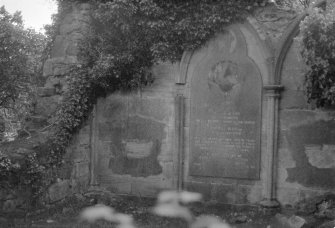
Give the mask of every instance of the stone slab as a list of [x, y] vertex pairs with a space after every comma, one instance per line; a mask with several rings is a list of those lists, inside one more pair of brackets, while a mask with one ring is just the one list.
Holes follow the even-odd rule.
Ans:
[[223, 177], [247, 179], [259, 179], [260, 165], [260, 143], [261, 121], [261, 77], [258, 68], [246, 54], [246, 47], [243, 35], [239, 31], [235, 30], [220, 36], [210, 44], [208, 48], [204, 50], [203, 57], [201, 61], [190, 63], [196, 65], [193, 72], [191, 88], [191, 121], [190, 119], [191, 144], [190, 175], [196, 176]]

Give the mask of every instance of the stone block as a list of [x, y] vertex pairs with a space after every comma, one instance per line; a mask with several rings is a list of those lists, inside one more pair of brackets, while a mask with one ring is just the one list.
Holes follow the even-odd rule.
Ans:
[[45, 77], [52, 76], [53, 74], [53, 64], [51, 60], [52, 59], [49, 59], [45, 61], [43, 67], [43, 76]]
[[43, 71], [43, 75], [44, 77], [53, 76], [62, 76], [66, 74], [72, 65], [77, 64], [78, 62], [78, 60], [76, 56], [64, 56], [62, 57], [55, 57], [47, 60], [44, 65]]
[[50, 203], [52, 203], [60, 200], [71, 194], [71, 190], [70, 181], [68, 180], [63, 180], [50, 186], [48, 190], [48, 194]]
[[87, 192], [87, 191], [89, 188], [89, 177], [83, 177], [85, 176], [75, 179], [71, 180], [72, 192], [80, 193]]
[[213, 184], [213, 192], [212, 199], [219, 202], [220, 203], [230, 204], [234, 204], [236, 201], [237, 186], [235, 185], [227, 185]]
[[203, 200], [207, 201], [208, 200], [212, 199], [212, 188], [213, 188], [212, 184], [208, 183], [196, 182], [187, 182], [185, 183], [186, 189], [187, 191], [201, 193], [203, 198]]
[[67, 35], [71, 33], [76, 31], [80, 31], [81, 29], [81, 23], [75, 22], [76, 23], [72, 23], [75, 21], [70, 21], [72, 22], [62, 23], [62, 25], [60, 27], [60, 34], [65, 35]]
[[151, 197], [155, 197], [159, 194], [158, 193], [163, 189], [159, 187], [160, 183], [154, 183], [150, 181], [149, 182], [143, 181], [133, 181], [131, 184], [131, 193], [134, 195]]
[[75, 178], [79, 178], [84, 176], [88, 176], [89, 174], [89, 162], [80, 162], [82, 163], [77, 163], [73, 164], [75, 165]]
[[169, 99], [155, 98], [141, 98], [137, 96], [132, 96], [129, 100], [128, 106], [128, 110], [127, 110], [129, 113], [138, 114], [142, 116], [146, 116], [153, 119], [166, 122], [172, 117], [173, 117], [173, 110], [174, 104], [173, 100]]
[[277, 221], [278, 225], [279, 225], [286, 228], [302, 228], [306, 222], [307, 221], [303, 218], [299, 216], [292, 215], [291, 217], [288, 217], [284, 215], [280, 214], [276, 214], [275, 218]]
[[73, 168], [73, 163], [71, 162], [64, 162], [66, 163], [61, 166], [61, 167], [57, 169], [58, 175], [59, 178], [63, 179], [67, 179], [71, 178], [71, 176]]
[[38, 86], [37, 91], [38, 96], [43, 97], [48, 97], [52, 96], [56, 94], [56, 89], [53, 87], [39, 87]]
[[277, 193], [279, 202], [285, 206], [289, 206], [291, 207], [299, 201], [300, 197], [300, 189], [290, 188], [278, 188]]
[[115, 184], [114, 182], [112, 186], [108, 186], [107, 189], [108, 190], [113, 193], [130, 194], [132, 191], [132, 187], [130, 182], [116, 182]]
[[45, 116], [47, 117], [51, 115], [58, 109], [59, 105], [62, 101], [63, 97], [58, 95], [54, 95], [56, 96], [49, 97], [45, 97], [39, 98], [37, 104], [35, 108], [35, 113], [41, 116]]
[[309, 110], [281, 110], [279, 114], [281, 118], [281, 123], [280, 121], [281, 127], [280, 125], [281, 130], [286, 130], [293, 126], [295, 126], [310, 122], [315, 120], [317, 116], [316, 112]]
[[[305, 201], [310, 203], [310, 199], [315, 199], [322, 196], [322, 195], [326, 193], [325, 191], [315, 190], [310, 190], [302, 189], [300, 193], [300, 201]], [[315, 205], [314, 206], [315, 208]]]
[[48, 77], [46, 81], [44, 86], [49, 88], [53, 88], [58, 86], [62, 84], [61, 78], [52, 76]]
[[172, 162], [164, 162], [163, 164], [162, 162], [163, 174], [166, 178], [172, 179], [170, 178], [175, 178], [177, 175], [177, 170], [175, 168], [175, 164]]
[[68, 40], [66, 36], [60, 35], [57, 35], [53, 44], [53, 47], [51, 51], [51, 55], [53, 58], [62, 57], [66, 56], [66, 51], [70, 41]]
[[305, 94], [304, 91], [300, 90], [284, 90], [284, 91], [280, 100], [280, 108], [283, 109], [307, 109], [311, 106], [307, 103], [307, 99]]
[[262, 187], [255, 186], [249, 185], [239, 185], [237, 189], [236, 205], [237, 204], [255, 204], [261, 201], [262, 199]]
[[84, 145], [80, 144], [82, 145], [77, 145], [73, 146], [71, 151], [69, 151], [69, 155], [70, 159], [76, 162], [81, 162], [88, 161], [90, 158], [90, 144]]

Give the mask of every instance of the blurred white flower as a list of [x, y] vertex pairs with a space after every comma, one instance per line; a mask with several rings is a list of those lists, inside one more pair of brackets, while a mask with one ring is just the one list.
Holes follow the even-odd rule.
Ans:
[[165, 192], [161, 192], [158, 196], [158, 203], [167, 203], [176, 202], [189, 203], [201, 201], [202, 197], [203, 196], [199, 193], [184, 191], [180, 192], [174, 191], [163, 191]]
[[153, 212], [157, 215], [164, 217], [182, 218], [186, 220], [187, 221], [191, 221], [192, 219], [192, 215], [189, 210], [189, 209], [180, 205], [176, 203], [165, 203], [163, 204], [159, 204], [155, 207], [153, 208]]
[[90, 207], [85, 208], [80, 214], [80, 216], [81, 220], [91, 222], [89, 223], [93, 223], [96, 221], [100, 219], [104, 219], [104, 220], [112, 222], [115, 220], [114, 217], [114, 209], [105, 205], [97, 204], [97, 205]]
[[179, 198], [181, 202], [185, 203], [198, 202], [202, 200], [202, 195], [199, 193], [184, 191], [179, 193]]

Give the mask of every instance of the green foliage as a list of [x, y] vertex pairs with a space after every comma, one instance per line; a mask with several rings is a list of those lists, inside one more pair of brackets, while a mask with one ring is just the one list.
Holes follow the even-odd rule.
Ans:
[[32, 104], [32, 94], [34, 90], [33, 82], [35, 81], [41, 71], [42, 65], [42, 54], [45, 44], [45, 36], [30, 29], [24, 29], [22, 22], [21, 14], [18, 12], [12, 15], [8, 13], [4, 7], [0, 7], [0, 12], [0, 116], [5, 120], [7, 125], [11, 125], [12, 122], [21, 122], [29, 112]]
[[319, 9], [313, 9], [301, 24], [300, 27], [301, 33], [299, 39], [298, 39], [300, 43], [302, 56], [309, 69], [305, 76], [306, 87], [308, 99], [309, 102], [315, 102], [317, 107], [321, 107], [330, 106], [335, 104], [335, 7], [331, 7], [324, 12]]
[[[45, 36], [30, 29], [24, 29], [21, 15], [18, 11], [12, 15], [8, 13], [4, 7], [0, 7], [0, 118], [1, 125], [0, 134], [0, 143], [3, 139], [3, 136], [9, 135], [9, 133], [15, 133], [21, 126], [21, 124], [30, 113], [33, 105], [33, 99], [36, 83], [41, 72], [42, 66], [43, 51], [45, 47]], [[11, 190], [16, 189], [28, 189], [28, 187], [35, 193], [39, 192], [41, 188], [42, 175], [44, 168], [39, 162], [35, 153], [28, 154], [23, 157], [21, 161], [14, 161], [0, 152], [0, 187]]]
[[31, 153], [26, 155], [19, 161], [14, 161], [0, 151], [0, 189], [11, 190], [9, 191], [18, 190], [22, 190], [27, 191], [25, 190], [30, 189], [35, 194], [32, 196], [38, 196], [40, 192], [44, 188], [41, 188], [43, 179], [42, 178], [45, 167], [39, 164], [36, 153]]

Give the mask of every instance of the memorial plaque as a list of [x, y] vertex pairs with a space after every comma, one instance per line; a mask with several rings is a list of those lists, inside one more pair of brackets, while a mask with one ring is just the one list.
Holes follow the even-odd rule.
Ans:
[[261, 92], [262, 84], [260, 72], [255, 64], [247, 55], [247, 47], [242, 33], [236, 28], [235, 28], [221, 35], [209, 43], [207, 47], [195, 54], [191, 63], [194, 68], [192, 75], [191, 90], [191, 113], [190, 134], [191, 138], [190, 161], [190, 175], [199, 176], [219, 177], [249, 179], [259, 179], [260, 161], [261, 106]]

